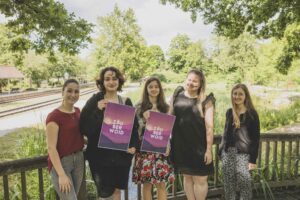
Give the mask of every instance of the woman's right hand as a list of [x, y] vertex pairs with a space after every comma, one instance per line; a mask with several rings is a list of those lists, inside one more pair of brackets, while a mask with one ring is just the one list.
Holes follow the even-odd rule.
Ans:
[[148, 110], [143, 113], [143, 117], [145, 121], [146, 122], [147, 122], [150, 116], [150, 111]]
[[109, 101], [105, 99], [101, 99], [103, 100], [98, 101], [98, 105], [97, 105], [99, 110], [103, 110], [106, 106], [108, 102]]
[[69, 178], [66, 174], [62, 174], [64, 175], [59, 176], [59, 188], [61, 192], [65, 193], [69, 193], [71, 190], [71, 182]]

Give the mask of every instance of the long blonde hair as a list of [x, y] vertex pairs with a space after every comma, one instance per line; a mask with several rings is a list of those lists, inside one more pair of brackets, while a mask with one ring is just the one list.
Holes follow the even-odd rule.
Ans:
[[239, 116], [237, 110], [237, 106], [234, 102], [233, 98], [233, 94], [234, 90], [241, 88], [244, 91], [245, 95], [245, 99], [244, 104], [246, 108], [247, 112], [249, 110], [255, 110], [249, 91], [246, 85], [241, 83], [234, 86], [231, 91], [231, 98], [233, 114], [233, 118], [234, 124], [236, 128], [240, 128], [240, 121]]

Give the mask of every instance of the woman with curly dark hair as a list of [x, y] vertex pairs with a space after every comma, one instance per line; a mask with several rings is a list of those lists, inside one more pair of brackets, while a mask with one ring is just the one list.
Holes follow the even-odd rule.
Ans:
[[137, 120], [134, 125], [129, 146], [127, 152], [123, 151], [101, 148], [98, 147], [100, 132], [104, 118], [104, 111], [108, 102], [110, 102], [132, 106], [132, 102], [129, 98], [121, 97], [117, 92], [122, 90], [122, 87], [125, 81], [123, 76], [117, 68], [113, 67], [107, 67], [101, 70], [99, 80], [97, 80], [97, 86], [100, 91], [89, 99], [82, 110], [80, 120], [80, 129], [83, 134], [87, 136], [88, 140], [86, 153], [92, 175], [97, 188], [98, 196], [103, 199], [110, 199], [119, 200], [121, 199], [120, 190], [127, 189], [128, 186], [129, 172], [133, 155], [138, 147], [138, 125]]

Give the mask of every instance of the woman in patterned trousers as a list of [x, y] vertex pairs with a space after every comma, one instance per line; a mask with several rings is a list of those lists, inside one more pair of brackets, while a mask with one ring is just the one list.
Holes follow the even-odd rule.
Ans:
[[258, 115], [254, 107], [247, 87], [243, 84], [238, 84], [233, 87], [231, 94], [232, 108], [228, 109], [226, 113], [226, 119], [224, 133], [220, 147], [219, 154], [221, 157], [224, 176], [224, 180], [225, 200], [236, 200], [236, 190], [239, 189], [240, 193], [240, 199], [245, 200], [251, 199], [252, 197], [251, 176], [249, 170], [256, 168], [256, 160], [258, 155], [258, 151], [260, 134], [260, 124]]

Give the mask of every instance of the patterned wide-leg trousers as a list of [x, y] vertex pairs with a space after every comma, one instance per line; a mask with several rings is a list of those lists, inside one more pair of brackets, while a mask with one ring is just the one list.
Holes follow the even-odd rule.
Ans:
[[242, 154], [238, 153], [236, 148], [228, 148], [227, 152], [226, 153], [223, 149], [222, 156], [221, 155], [223, 173], [224, 181], [225, 199], [228, 200], [235, 200], [236, 198], [236, 189], [239, 189], [240, 193], [240, 200], [248, 200], [252, 199], [251, 174], [250, 176], [250, 174], [248, 166], [249, 162], [249, 155], [247, 154]]

